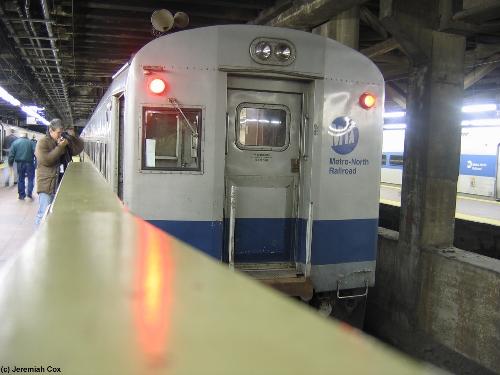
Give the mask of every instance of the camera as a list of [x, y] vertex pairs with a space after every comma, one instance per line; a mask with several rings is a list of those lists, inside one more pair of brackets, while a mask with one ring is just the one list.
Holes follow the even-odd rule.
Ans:
[[67, 132], [65, 131], [61, 133], [61, 136], [65, 139], [69, 141], [72, 141], [73, 140], [73, 136], [72, 136]]

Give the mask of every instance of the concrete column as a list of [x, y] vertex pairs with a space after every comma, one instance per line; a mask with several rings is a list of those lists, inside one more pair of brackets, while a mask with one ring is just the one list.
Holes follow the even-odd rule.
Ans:
[[461, 126], [464, 73], [465, 37], [427, 30], [432, 45], [428, 50], [430, 54], [430, 60], [419, 64], [410, 63], [408, 92], [403, 183], [401, 201], [401, 211], [398, 254], [398, 264], [401, 279], [397, 283], [401, 300], [407, 312], [409, 326], [415, 326], [420, 282], [419, 265], [422, 248], [434, 246], [449, 246], [453, 245], [457, 181], [459, 172], [460, 158]]
[[359, 26], [360, 12], [359, 7], [354, 7], [334, 17], [328, 22], [312, 30], [313, 33], [325, 36], [333, 39], [358, 51], [359, 39]]

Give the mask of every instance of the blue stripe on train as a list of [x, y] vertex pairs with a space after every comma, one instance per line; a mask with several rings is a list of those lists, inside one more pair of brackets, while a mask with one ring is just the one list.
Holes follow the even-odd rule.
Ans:
[[223, 246], [222, 242], [223, 238], [223, 226], [221, 221], [179, 221], [157, 220], [146, 220], [151, 224], [160, 229], [213, 257], [218, 260], [222, 260], [222, 250]]
[[[290, 218], [239, 218], [235, 220], [234, 238], [235, 246], [235, 262], [240, 263], [282, 262], [286, 262], [293, 261], [293, 243], [295, 240], [295, 220]], [[225, 224], [230, 224], [227, 218]]]
[[[315, 265], [338, 264], [342, 263], [359, 262], [376, 260], [377, 241], [378, 233], [378, 219], [372, 219], [334, 220], [318, 220], [314, 221], [313, 228], [311, 250], [311, 264]], [[305, 263], [305, 237], [307, 222], [304, 218], [299, 221], [299, 248], [298, 261]]]
[[[312, 251], [311, 261], [312, 265], [320, 265], [370, 261], [376, 259], [378, 220], [374, 219], [337, 220], [315, 220], [313, 226]], [[223, 245], [223, 226], [221, 221], [182, 221], [146, 220], [151, 224], [221, 261]], [[251, 248], [258, 248], [257, 244], [270, 243], [261, 236], [273, 226], [275, 219], [251, 219], [254, 236], [247, 232], [241, 239], [253, 241], [253, 244], [240, 248], [249, 254], [244, 261], [263, 261], [262, 254], [255, 253]], [[298, 250], [297, 261], [305, 263], [305, 236], [307, 224], [306, 219], [299, 219], [298, 238], [297, 248]], [[279, 237], [284, 239], [283, 244], [288, 242], [288, 234], [282, 236], [284, 232]], [[269, 256], [281, 256], [284, 254], [275, 253]], [[291, 228], [287, 224], [285, 228]]]
[[[466, 175], [490, 177], [495, 177], [495, 174], [497, 159], [496, 155], [485, 155], [463, 154], [460, 157], [460, 175]], [[402, 153], [384, 153], [386, 156], [386, 163], [382, 164], [382, 168], [393, 169], [402, 169], [403, 167], [401, 164], [391, 165], [391, 157], [399, 157], [403, 155]]]
[[460, 158], [460, 175], [471, 175], [476, 176], [495, 177], [496, 161], [496, 155], [477, 155], [463, 154]]

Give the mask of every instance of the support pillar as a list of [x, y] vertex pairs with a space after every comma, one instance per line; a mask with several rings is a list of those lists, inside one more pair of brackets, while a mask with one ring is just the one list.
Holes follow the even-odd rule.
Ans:
[[335, 40], [356, 50], [358, 50], [359, 42], [359, 27], [360, 11], [359, 7], [354, 7], [332, 18], [330, 21], [312, 30], [313, 33], [325, 36]]
[[456, 192], [460, 160], [461, 125], [464, 73], [465, 37], [428, 30], [430, 34], [430, 59], [420, 63], [410, 63], [407, 108], [407, 123], [404, 155], [400, 226], [397, 262], [399, 280], [395, 284], [397, 289], [398, 299], [403, 311], [400, 322], [411, 328], [418, 327], [418, 305], [421, 281], [419, 271], [421, 249], [433, 246], [452, 246], [454, 236], [454, 221], [456, 202]]

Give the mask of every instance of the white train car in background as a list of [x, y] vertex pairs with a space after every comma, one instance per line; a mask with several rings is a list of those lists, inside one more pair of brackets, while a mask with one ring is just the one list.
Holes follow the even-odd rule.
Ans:
[[363, 316], [365, 296], [375, 280], [384, 94], [384, 80], [377, 67], [363, 55], [333, 40], [318, 35], [284, 28], [243, 25], [231, 25], [186, 30], [160, 37], [144, 46], [117, 74], [82, 133], [88, 155], [132, 213], [199, 249], [214, 258], [284, 291], [320, 306], [326, 314], [335, 306], [335, 316]]
[[[22, 132], [26, 132], [29, 139], [33, 139], [33, 135], [37, 141], [42, 138], [45, 134], [29, 130], [25, 128], [5, 123], [0, 123], [0, 145], [3, 149], [4, 140], [6, 136], [10, 135], [12, 130], [14, 130], [14, 135], [19, 138]], [[0, 163], [7, 163], [7, 159], [5, 154], [2, 149], [0, 157]]]
[[[458, 193], [468, 194], [489, 197], [500, 198], [500, 188], [497, 177], [500, 170], [499, 158], [500, 144], [500, 126], [477, 126], [471, 125], [462, 127], [460, 167], [457, 188]], [[383, 145], [381, 179], [382, 183], [401, 185], [402, 181], [403, 158], [405, 129], [385, 129], [383, 133]]]

